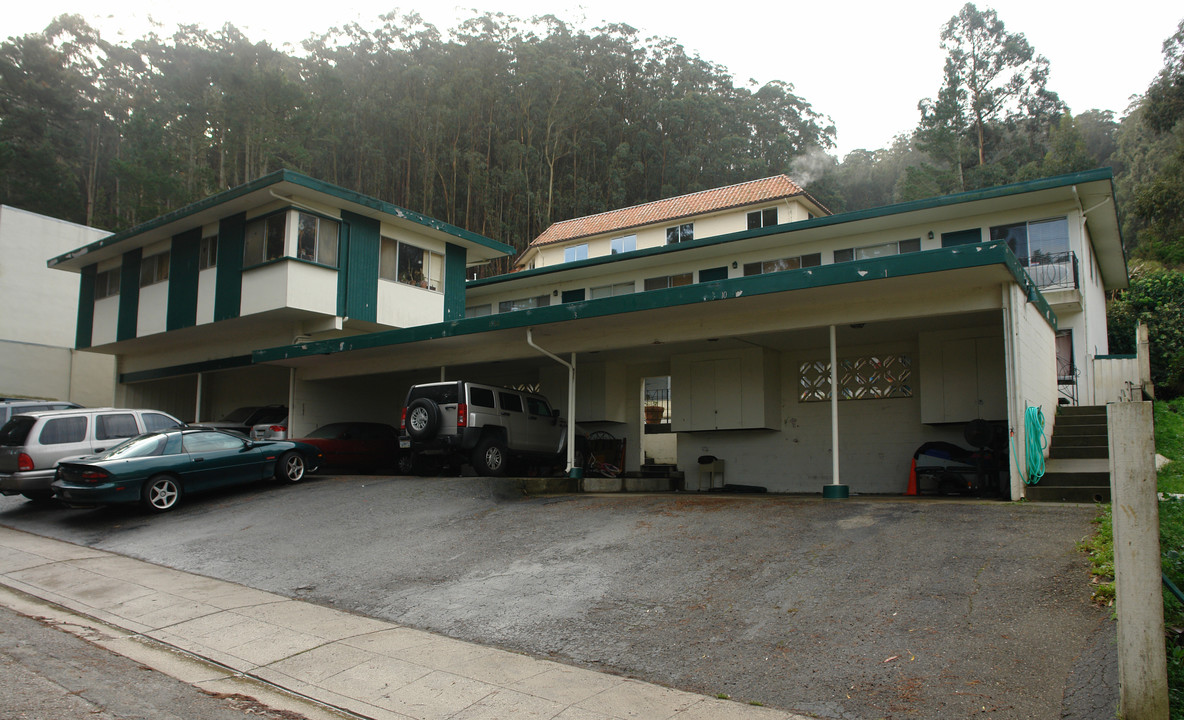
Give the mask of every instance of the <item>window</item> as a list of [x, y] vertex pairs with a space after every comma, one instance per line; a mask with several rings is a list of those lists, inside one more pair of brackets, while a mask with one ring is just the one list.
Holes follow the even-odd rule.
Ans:
[[501, 405], [501, 409], [504, 411], [521, 413], [523, 410], [522, 397], [514, 393], [503, 392], [499, 392], [499, 398]]
[[619, 254], [636, 250], [636, 235], [632, 234], [611, 239], [611, 254]]
[[241, 450], [244, 445], [243, 441], [234, 436], [218, 432], [197, 432], [183, 435], [183, 450], [188, 453], [196, 453], [235, 450]]
[[744, 276], [756, 275], [817, 266], [821, 265], [821, 253], [813, 253], [804, 255], [750, 263], [744, 265]]
[[727, 279], [728, 275], [728, 268], [724, 266], [715, 268], [703, 269], [699, 271], [699, 283]]
[[129, 413], [119, 413], [117, 414], [107, 414], [96, 416], [96, 425], [95, 436], [97, 440], [107, 440], [117, 438], [126, 438], [135, 436], [140, 434], [133, 415]]
[[96, 300], [119, 295], [120, 290], [120, 267], [96, 273], [94, 296]]
[[284, 255], [285, 243], [285, 229], [287, 212], [280, 212], [248, 222], [245, 229], [244, 246], [244, 267], [249, 267], [280, 258]]
[[147, 432], [180, 426], [173, 418], [159, 413], [143, 413], [142, 418]]
[[[911, 356], [904, 354], [886, 354], [839, 358], [839, 400], [859, 400], [905, 398], [912, 397]], [[801, 363], [799, 367], [799, 402], [821, 402], [830, 400], [831, 382], [830, 361], [821, 359]]]
[[590, 299], [597, 299], [627, 294], [635, 292], [635, 282], [628, 282], [590, 288]]
[[992, 241], [1005, 241], [1020, 260], [1029, 260], [1035, 264], [1064, 261], [1064, 255], [1069, 252], [1068, 223], [1065, 217], [1054, 219], [998, 226], [990, 228], [990, 237]]
[[494, 392], [490, 389], [470, 386], [469, 391], [469, 405], [493, 409], [495, 407], [494, 398]]
[[467, 318], [489, 316], [492, 312], [492, 307], [490, 303], [481, 305], [466, 307], [465, 312], [465, 317]]
[[584, 288], [578, 288], [580, 289], [566, 290], [561, 293], [561, 302], [564, 303], [585, 301], [586, 297], [586, 292]]
[[167, 251], [162, 253], [143, 258], [140, 267], [140, 287], [144, 287], [169, 280], [169, 264], [171, 253]]
[[567, 247], [564, 250], [564, 262], [570, 262], [588, 259], [588, 245], [586, 243]]
[[547, 403], [540, 399], [527, 396], [526, 400], [529, 414], [534, 416], [547, 417], [551, 416], [551, 411]]
[[39, 436], [39, 442], [43, 445], [74, 443], [82, 442], [86, 437], [87, 418], [83, 416], [72, 416], [74, 417], [56, 418], [47, 420]]
[[217, 236], [203, 238], [200, 243], [199, 252], [199, 270], [203, 270], [216, 267], [217, 261]]
[[666, 242], [668, 245], [693, 240], [693, 223], [688, 223], [666, 228]]
[[981, 228], [973, 228], [966, 230], [942, 233], [941, 238], [941, 247], [945, 248], [977, 243], [982, 241]]
[[323, 218], [308, 213], [300, 212], [297, 216], [297, 258], [303, 260], [337, 268], [338, 225], [336, 221]]
[[647, 291], [663, 289], [674, 287], [687, 286], [693, 284], [693, 273], [683, 273], [681, 274], [645, 279], [643, 288]]
[[834, 251], [834, 262], [837, 263], [878, 258], [893, 255], [915, 252], [920, 251], [920, 238], [854, 248], [843, 249]]
[[772, 207], [761, 210], [754, 211], [747, 213], [747, 226], [748, 230], [772, 226], [778, 224], [778, 212], [776, 207]]
[[444, 258], [441, 254], [383, 236], [380, 247], [380, 278], [397, 282], [442, 293], [443, 287]]
[[541, 296], [531, 297], [499, 302], [499, 313], [503, 313], [539, 307], [545, 307], [549, 305], [550, 295], [542, 295]]

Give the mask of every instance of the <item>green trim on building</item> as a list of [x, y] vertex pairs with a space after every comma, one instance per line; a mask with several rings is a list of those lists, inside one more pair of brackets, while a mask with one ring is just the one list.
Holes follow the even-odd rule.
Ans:
[[482, 287], [558, 273], [578, 268], [592, 267], [638, 258], [688, 251], [694, 249], [758, 237], [832, 226], [847, 223], [1004, 197], [1098, 181], [1110, 180], [1113, 195], [1111, 168], [1094, 170], [915, 201], [815, 218], [786, 224], [696, 239], [680, 243], [650, 248], [499, 275], [468, 282], [468, 288]]
[[1096, 359], [1103, 360], [1134, 359], [1138, 358], [1138, 354], [1110, 354], [1106, 355], [1097, 355], [1093, 357]]
[[127, 230], [107, 237], [49, 260], [48, 265], [53, 267], [69, 260], [75, 260], [87, 254], [116, 244], [174, 222], [182, 221], [188, 217], [249, 194], [284, 182], [288, 182], [342, 201], [354, 203], [447, 234], [505, 255], [515, 255], [514, 247], [398, 206], [288, 170], [283, 168], [253, 181], [206, 198]]
[[78, 308], [77, 312], [75, 349], [83, 349], [90, 348], [92, 344], [95, 300], [95, 288], [97, 272], [97, 265], [93, 264], [83, 268], [80, 274]]
[[120, 272], [120, 294], [117, 323], [116, 340], [122, 341], [136, 338], [138, 320], [138, 311], [140, 288], [140, 271], [142, 256], [142, 248], [135, 248], [123, 254]]
[[978, 227], [961, 230], [941, 233], [941, 247], [946, 248], [964, 245], [976, 244], [982, 241], [982, 230]]
[[242, 281], [246, 218], [245, 213], [240, 213], [220, 219], [218, 232], [214, 306], [214, 322], [239, 317], [241, 310]]
[[450, 243], [446, 247], [444, 279], [444, 308], [443, 317], [445, 321], [465, 318], [466, 299], [465, 294], [467, 252], [463, 247]]
[[195, 228], [173, 238], [170, 255], [168, 286], [168, 304], [166, 314], [166, 330], [170, 331], [196, 325], [198, 297], [199, 254], [202, 237], [202, 228]]
[[337, 314], [342, 317], [377, 323], [377, 307], [381, 236], [379, 220], [349, 212], [342, 211], [342, 228], [348, 229], [339, 233], [339, 268], [346, 268], [345, 273], [338, 269], [338, 303]]
[[149, 381], [199, 373], [247, 367], [252, 364], [252, 357], [244, 355], [207, 361], [171, 366], [136, 372], [123, 373], [119, 374], [119, 383], [127, 383]]
[[461, 335], [535, 326], [572, 320], [651, 310], [795, 290], [871, 282], [882, 279], [925, 275], [930, 273], [998, 265], [1004, 266], [1055, 331], [1056, 315], [1006, 244], [997, 242], [968, 247], [941, 249], [738, 278], [516, 311], [342, 338], [257, 350], [252, 353], [253, 362], [260, 363], [341, 352], [400, 345]]

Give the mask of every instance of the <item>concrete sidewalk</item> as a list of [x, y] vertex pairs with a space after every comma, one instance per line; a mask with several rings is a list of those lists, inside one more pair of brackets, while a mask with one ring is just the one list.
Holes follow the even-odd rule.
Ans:
[[615, 720], [624, 718], [707, 720], [805, 720], [804, 716], [702, 696], [455, 640], [100, 551], [0, 527], [0, 603], [24, 614], [42, 617], [115, 652], [210, 691], [250, 695], [274, 707], [296, 711], [312, 719], [335, 718], [487, 720], [497, 718], [530, 718], [564, 720]]

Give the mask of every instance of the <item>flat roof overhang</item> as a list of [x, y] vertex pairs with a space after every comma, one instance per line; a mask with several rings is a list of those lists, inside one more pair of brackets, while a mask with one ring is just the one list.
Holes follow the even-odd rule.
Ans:
[[382, 332], [254, 351], [252, 362], [303, 368], [303, 377], [312, 380], [537, 357], [537, 352], [526, 344], [526, 328], [533, 328], [534, 340], [553, 353], [564, 354], [651, 348], [739, 337], [756, 342], [763, 336], [836, 324], [871, 323], [981, 313], [1002, 308], [1004, 284], [1018, 284], [1053, 328], [1057, 317], [1004, 242], [973, 245], [719, 281]]
[[278, 200], [290, 199], [296, 207], [303, 198], [422, 233], [465, 248], [470, 261], [482, 262], [516, 253], [513, 247], [407, 209], [288, 170], [280, 170], [238, 187], [228, 190], [49, 260], [48, 267], [77, 272], [91, 264], [120, 256], [128, 250], [149, 245], [235, 214], [248, 211]]
[[[516, 272], [468, 282], [469, 304], [495, 294], [501, 296], [519, 286], [524, 290], [544, 284], [587, 279], [603, 275], [608, 264], [623, 271], [666, 265], [674, 260], [689, 261], [728, 256], [738, 250], [749, 251], [779, 248], [810, 242], [818, 242], [854, 235], [891, 231], [904, 226], [941, 223], [1035, 206], [1073, 202], [1084, 211], [1106, 290], [1125, 288], [1128, 284], [1128, 272], [1115, 205], [1111, 169], [1106, 168], [828, 216], [798, 222], [704, 238], [688, 242]], [[743, 249], [732, 245], [743, 240]]]

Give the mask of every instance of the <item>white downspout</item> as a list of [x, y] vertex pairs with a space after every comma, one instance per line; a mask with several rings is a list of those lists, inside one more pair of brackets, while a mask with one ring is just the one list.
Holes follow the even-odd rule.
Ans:
[[566, 445], [567, 449], [566, 468], [567, 473], [570, 478], [574, 470], [575, 444], [576, 357], [575, 353], [571, 353], [571, 362], [566, 361], [536, 344], [533, 340], [533, 328], [527, 328], [527, 345], [568, 368], [568, 416]]
[[198, 371], [197, 375], [196, 392], [196, 404], [194, 416], [194, 422], [199, 423], [203, 421], [202, 414], [203, 388], [204, 373]]
[[838, 397], [839, 393], [837, 361], [837, 343], [836, 326], [830, 325], [831, 397], [832, 460], [832, 485], [840, 485], [839, 460]]

